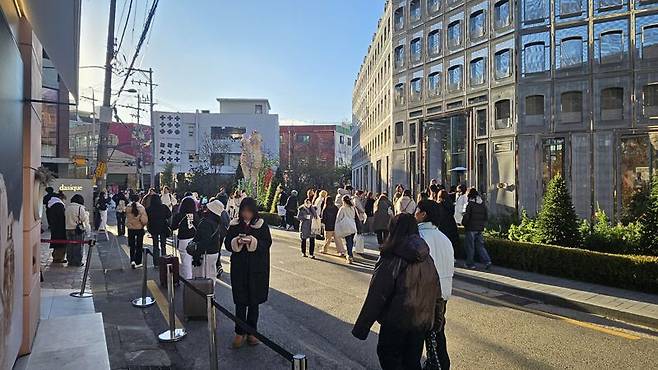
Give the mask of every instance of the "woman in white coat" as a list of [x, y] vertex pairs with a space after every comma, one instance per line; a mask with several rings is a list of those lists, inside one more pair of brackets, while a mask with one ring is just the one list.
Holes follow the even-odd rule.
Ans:
[[356, 211], [349, 195], [345, 195], [342, 199], [342, 205], [337, 214], [334, 235], [335, 233], [335, 237], [344, 238], [347, 246], [347, 262], [351, 264], [353, 261], [353, 257], [354, 237], [357, 232], [356, 219]]

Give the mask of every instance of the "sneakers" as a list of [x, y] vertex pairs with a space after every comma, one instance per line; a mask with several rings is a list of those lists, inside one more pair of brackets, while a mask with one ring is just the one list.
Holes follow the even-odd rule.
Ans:
[[492, 265], [491, 261], [490, 263], [489, 261], [486, 265], [485, 263], [484, 270], [489, 271], [491, 269]]
[[143, 267], [143, 264], [140, 263], [140, 264], [135, 265], [135, 268], [139, 268]]
[[316, 258], [313, 254], [312, 256], [311, 254], [310, 259], [315, 259]]
[[247, 340], [248, 345], [252, 346], [256, 346], [256, 345], [260, 344], [260, 342], [256, 337], [252, 335], [248, 335]]
[[306, 253], [302, 253], [302, 257], [306, 258], [307, 256], [307, 254]]
[[241, 348], [244, 344], [245, 340], [245, 336], [243, 335], [238, 335], [236, 334], [233, 341], [232, 340], [231, 348], [233, 349], [237, 349]]
[[353, 257], [348, 256], [347, 255], [346, 260], [348, 264], [352, 264], [353, 262]]
[[131, 268], [134, 269], [136, 268], [136, 264], [133, 260], [133, 262], [131, 262]]

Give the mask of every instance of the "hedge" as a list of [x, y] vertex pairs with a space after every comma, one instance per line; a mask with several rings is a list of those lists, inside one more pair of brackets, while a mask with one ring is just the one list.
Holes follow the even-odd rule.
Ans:
[[259, 212], [259, 214], [266, 222], [269, 225], [277, 226], [281, 224], [281, 218], [278, 214], [274, 213], [266, 212]]
[[658, 257], [648, 256], [608, 254], [581, 249], [513, 241], [494, 238], [486, 238], [486, 247], [495, 265], [559, 277], [651, 293], [658, 293]]

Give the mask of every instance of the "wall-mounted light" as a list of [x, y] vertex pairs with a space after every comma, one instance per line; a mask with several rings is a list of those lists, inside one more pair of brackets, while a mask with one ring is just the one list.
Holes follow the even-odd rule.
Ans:
[[17, 11], [19, 18], [22, 18], [24, 14], [22, 9], [19, 3], [20, 0], [14, 0], [13, 2]]

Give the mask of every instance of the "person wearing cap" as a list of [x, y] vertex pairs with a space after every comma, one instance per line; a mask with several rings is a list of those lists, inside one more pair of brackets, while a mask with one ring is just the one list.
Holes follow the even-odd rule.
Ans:
[[214, 200], [205, 205], [208, 211], [204, 217], [199, 223], [196, 235], [194, 239], [197, 244], [197, 254], [193, 256], [192, 264], [193, 266], [193, 277], [205, 277], [214, 278], [217, 274], [217, 261], [219, 257], [220, 248], [226, 235], [227, 224], [222, 219], [222, 214], [225, 213], [223, 203], [218, 200]]

